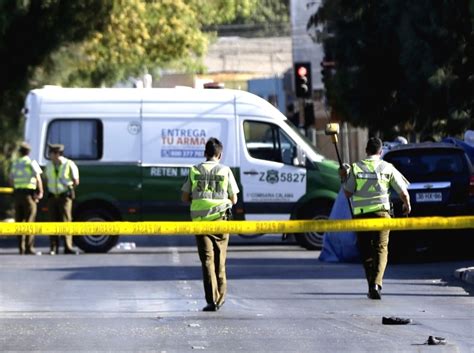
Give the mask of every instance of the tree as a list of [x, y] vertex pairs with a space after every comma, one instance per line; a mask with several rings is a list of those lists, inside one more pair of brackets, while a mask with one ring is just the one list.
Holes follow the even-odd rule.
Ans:
[[472, 28], [474, 20], [474, 2], [466, 0], [421, 0], [413, 2], [405, 0], [325, 0], [319, 10], [310, 20], [309, 26], [320, 26], [326, 55], [331, 56], [336, 63], [336, 71], [326, 86], [328, 99], [334, 109], [347, 121], [357, 126], [362, 126], [388, 133], [396, 126], [402, 131], [412, 129], [416, 132], [452, 134], [460, 133], [472, 123], [474, 83], [474, 67], [473, 62], [474, 38]]
[[19, 115], [28, 86], [28, 80], [33, 69], [42, 63], [49, 54], [65, 43], [82, 41], [93, 31], [100, 31], [106, 24], [105, 20], [112, 7], [113, 0], [89, 0], [77, 1], [61, 0], [39, 1], [27, 1], [5, 0], [0, 3], [0, 53], [3, 63], [0, 67], [0, 127], [0, 137], [4, 150], [6, 144], [13, 141], [18, 137], [20, 125]]
[[[39, 82], [53, 78], [67, 86], [92, 86], [111, 85], [123, 79], [170, 66], [196, 72], [203, 71], [202, 58], [213, 35], [203, 31], [203, 27], [211, 24], [227, 22], [238, 16], [245, 17], [258, 0], [235, 1], [217, 0], [175, 0], [148, 1], [140, 0], [119, 0], [110, 15], [109, 24], [104, 31], [94, 33], [89, 40], [77, 45], [69, 45], [58, 52], [53, 53], [47, 62], [36, 71], [35, 80]], [[59, 76], [57, 67], [63, 67]], [[77, 63], [72, 66], [64, 63]]]
[[290, 0], [259, 0], [253, 2], [252, 6], [245, 11], [241, 11], [233, 20], [222, 23], [213, 24], [210, 28], [217, 31], [220, 35], [232, 35], [258, 37], [261, 36], [273, 36], [288, 35], [289, 31], [289, 4]]

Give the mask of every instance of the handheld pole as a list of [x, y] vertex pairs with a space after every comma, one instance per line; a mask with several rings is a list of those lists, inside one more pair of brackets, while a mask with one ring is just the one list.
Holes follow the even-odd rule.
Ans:
[[[340, 168], [344, 168], [338, 147], [338, 142], [339, 124], [337, 123], [331, 123], [326, 125], [325, 134], [331, 136], [331, 139], [335, 147], [336, 152]], [[349, 209], [352, 217], [353, 219], [353, 212], [351, 203], [349, 198], [347, 198]]]
[[339, 164], [342, 169], [343, 167], [342, 159], [341, 159], [338, 147], [338, 135], [336, 134], [332, 135], [331, 136], [332, 141], [334, 144], [335, 148]]

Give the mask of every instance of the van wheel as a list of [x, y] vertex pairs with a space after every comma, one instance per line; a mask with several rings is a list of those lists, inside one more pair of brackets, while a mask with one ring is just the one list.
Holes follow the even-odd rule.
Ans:
[[[116, 245], [118, 241], [119, 236], [102, 235], [98, 235], [92, 236], [77, 236], [73, 237], [74, 243], [82, 250], [87, 253], [106, 253]], [[113, 221], [114, 217], [110, 213], [105, 210], [92, 210], [83, 212], [78, 216], [77, 220], [87, 222], [96, 222]]]
[[[306, 206], [298, 217], [298, 219], [315, 220], [327, 220], [329, 217], [332, 208], [333, 202], [328, 200], [324, 200], [319, 202], [310, 204]], [[297, 243], [308, 250], [318, 250], [322, 249], [323, 245], [324, 233], [318, 232], [308, 232], [306, 233], [301, 233], [295, 234], [295, 236]]]

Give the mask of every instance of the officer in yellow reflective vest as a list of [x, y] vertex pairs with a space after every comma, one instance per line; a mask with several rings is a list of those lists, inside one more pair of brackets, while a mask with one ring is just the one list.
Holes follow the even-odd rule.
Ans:
[[[411, 210], [409, 195], [407, 188], [409, 183], [401, 173], [391, 164], [381, 159], [382, 147], [382, 141], [378, 138], [369, 138], [366, 148], [367, 158], [353, 164], [348, 174], [344, 171], [340, 171], [343, 177], [347, 177], [344, 186], [345, 197], [351, 197], [354, 218], [390, 218], [390, 211], [389, 189], [393, 188], [399, 195], [403, 203], [403, 210], [405, 215], [409, 214]], [[357, 237], [358, 246], [362, 259], [369, 288], [368, 295], [369, 299], [381, 299], [382, 281], [387, 262], [388, 253], [389, 229], [380, 231], [358, 232]]]
[[[205, 153], [206, 161], [191, 168], [187, 179], [182, 188], [182, 201], [191, 203], [191, 217], [193, 221], [223, 221], [228, 219], [232, 206], [237, 202], [238, 187], [230, 168], [219, 163], [222, 157], [223, 145], [217, 138], [210, 138], [205, 145]], [[225, 301], [227, 285], [225, 264], [229, 239], [229, 234], [209, 234], [207, 235], [196, 235], [196, 239], [199, 256], [202, 266], [204, 290], [207, 304], [202, 311], [218, 311]]]
[[[43, 196], [43, 187], [41, 177], [42, 171], [37, 162], [29, 157], [31, 148], [26, 142], [22, 142], [19, 148], [19, 158], [13, 162], [10, 175], [10, 182], [13, 186], [14, 190], [15, 214], [15, 222], [34, 222], [36, 217], [37, 209], [37, 203]], [[42, 255], [34, 249], [34, 236], [25, 236], [23, 235], [18, 237], [19, 243], [19, 254], [31, 254]]]
[[[77, 166], [72, 160], [68, 159], [63, 156], [64, 148], [63, 144], [49, 144], [49, 154], [50, 160], [46, 166], [46, 173], [48, 192], [48, 210], [50, 221], [55, 222], [72, 222], [72, 206], [75, 195], [74, 189], [79, 183], [79, 172]], [[72, 236], [64, 236], [64, 254], [78, 254], [78, 251], [73, 248], [73, 243]], [[50, 255], [58, 254], [59, 250], [59, 242], [62, 237], [56, 236], [50, 236]]]

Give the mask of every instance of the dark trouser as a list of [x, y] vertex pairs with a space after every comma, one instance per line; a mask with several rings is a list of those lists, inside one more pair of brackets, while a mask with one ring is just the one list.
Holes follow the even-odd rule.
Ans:
[[[49, 197], [48, 202], [48, 210], [50, 221], [55, 222], [72, 222], [72, 199], [65, 195], [61, 195], [56, 197], [54, 196]], [[72, 236], [50, 236], [50, 249], [58, 254], [59, 246], [59, 242], [60, 238], [64, 238], [65, 242], [65, 251], [73, 251], [73, 243]]]
[[[369, 287], [376, 285], [382, 286], [383, 277], [387, 263], [388, 254], [389, 230], [378, 231], [357, 232], [357, 241], [367, 280]], [[375, 212], [373, 213], [363, 214], [355, 216], [356, 219], [371, 218], [391, 218], [388, 212]]]
[[[33, 191], [25, 190], [15, 190], [15, 222], [34, 222], [36, 217], [37, 209], [37, 204], [33, 197]], [[26, 236], [22, 235], [23, 236], [18, 236], [19, 244], [19, 254], [31, 253], [35, 253], [34, 244], [34, 236], [30, 235]]]
[[213, 304], [222, 305], [225, 299], [227, 286], [225, 262], [226, 262], [227, 250], [229, 239], [229, 234], [218, 234], [216, 235], [196, 235], [196, 239], [199, 256], [202, 266], [203, 280], [206, 302], [209, 304]]

